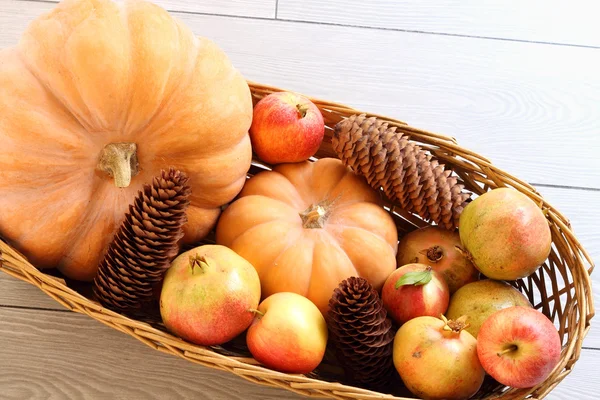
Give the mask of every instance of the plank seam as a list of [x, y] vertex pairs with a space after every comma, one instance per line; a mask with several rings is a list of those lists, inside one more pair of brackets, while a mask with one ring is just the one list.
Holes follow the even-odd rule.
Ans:
[[72, 313], [72, 311], [67, 309], [57, 309], [41, 307], [29, 306], [10, 305], [6, 304], [0, 304], [0, 310], [1, 308], [10, 309], [25, 310], [36, 311], [47, 311], [51, 312], [68, 313]]
[[[277, 1], [275, 18], [250, 16], [216, 13], [212, 13], [166, 9], [169, 12], [176, 14], [183, 14], [198, 15], [244, 19], [270, 21], [276, 21], [315, 25], [343, 27], [373, 30], [401, 32], [452, 37], [468, 38], [484, 40], [490, 40], [547, 45], [554, 46], [571, 47], [595, 49], [600, 49], [600, 46], [586, 45], [571, 43], [565, 43], [506, 38], [485, 36], [460, 34], [429, 31], [370, 26], [353, 24], [345, 24], [329, 22], [322, 22], [303, 20], [277, 18]], [[58, 0], [15, 0], [21, 2], [58, 3]]]
[[536, 183], [530, 182], [531, 185], [535, 186], [552, 188], [577, 190], [588, 191], [600, 192], [600, 188], [588, 187], [577, 186], [561, 185], [552, 184]]
[[356, 28], [365, 29], [387, 31], [433, 35], [455, 37], [469, 38], [487, 40], [492, 40], [525, 43], [557, 46], [585, 48], [596, 49], [600, 49], [600, 46], [586, 45], [571, 43], [565, 43], [542, 41], [527, 40], [485, 36], [450, 33], [429, 31], [405, 29], [396, 28], [376, 27], [352, 24], [346, 24], [327, 22], [320, 22], [277, 18], [278, 21], [302, 23], [330, 26], [335, 26]]

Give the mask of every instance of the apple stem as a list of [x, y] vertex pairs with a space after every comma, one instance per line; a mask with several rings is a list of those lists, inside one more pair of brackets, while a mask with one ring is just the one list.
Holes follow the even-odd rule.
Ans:
[[505, 354], [518, 350], [518, 347], [515, 345], [511, 345], [511, 346], [496, 354], [500, 357]]
[[296, 104], [296, 107], [298, 111], [300, 118], [304, 118], [306, 115], [308, 110], [308, 106], [303, 104]]
[[264, 316], [264, 313], [257, 309], [249, 309], [248, 311], [258, 315], [259, 317], [259, 318]]

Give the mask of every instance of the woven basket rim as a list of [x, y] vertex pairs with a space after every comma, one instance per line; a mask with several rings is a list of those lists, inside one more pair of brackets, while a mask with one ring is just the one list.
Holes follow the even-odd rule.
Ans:
[[[156, 350], [211, 368], [227, 371], [255, 383], [266, 386], [279, 387], [305, 396], [344, 399], [408, 399], [343, 384], [324, 381], [316, 378], [282, 373], [260, 366], [253, 359], [224, 355], [205, 347], [186, 342], [145, 322], [133, 319], [103, 307], [68, 286], [65, 281], [37, 269], [20, 253], [0, 237], [0, 269], [9, 275], [36, 286], [44, 293], [69, 310], [86, 315], [112, 328], [131, 336]], [[573, 329], [569, 320], [569, 342], [563, 349], [560, 362], [549, 379], [534, 388], [526, 389], [508, 389], [499, 397], [503, 399], [522, 398], [534, 393], [537, 399], [544, 397], [569, 374], [579, 357], [583, 341], [590, 329], [590, 321], [595, 315], [590, 276], [595, 266], [589, 254], [578, 240], [567, 218], [547, 201], [534, 187], [495, 166], [487, 158], [460, 146], [455, 138], [412, 127], [406, 122], [380, 115], [357, 110], [351, 107], [300, 93], [316, 104], [331, 125], [343, 118], [355, 114], [363, 114], [383, 119], [391, 125], [400, 127], [412, 138], [425, 141], [431, 145], [460, 154], [464, 159], [477, 164], [486, 175], [506, 177], [515, 188], [525, 193], [542, 207], [573, 250], [575, 269], [571, 271], [579, 315]], [[292, 91], [247, 80], [253, 96], [257, 100], [270, 92]], [[260, 165], [260, 161], [254, 160], [255, 165]]]

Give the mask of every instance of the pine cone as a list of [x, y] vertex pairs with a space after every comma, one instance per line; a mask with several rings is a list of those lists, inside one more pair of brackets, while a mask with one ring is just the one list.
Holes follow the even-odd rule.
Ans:
[[101, 305], [118, 312], [133, 313], [138, 311], [153, 298], [153, 291], [179, 251], [178, 242], [183, 236], [183, 226], [187, 221], [186, 211], [191, 191], [187, 177], [183, 172], [171, 169], [167, 172], [161, 170], [161, 175], [154, 178], [152, 185], [146, 184], [136, 197], [100, 264], [94, 283], [94, 292]]
[[457, 227], [460, 215], [471, 195], [463, 192], [464, 186], [442, 165], [429, 154], [413, 143], [393, 126], [379, 119], [362, 114], [352, 116], [339, 122], [335, 127], [332, 142], [333, 148], [340, 159], [356, 173], [365, 177], [370, 186], [378, 190], [381, 188], [389, 199], [398, 201], [401, 207], [410, 212], [418, 214], [426, 221], [432, 221], [441, 227], [452, 230]]
[[391, 318], [389, 318], [377, 291], [373, 288], [365, 278], [359, 277], [351, 277], [341, 282], [334, 291], [329, 303], [327, 322], [330, 332], [330, 338], [337, 357], [348, 376], [355, 383], [374, 388], [380, 388], [386, 385], [394, 375], [395, 371], [393, 364], [393, 342], [395, 334]]

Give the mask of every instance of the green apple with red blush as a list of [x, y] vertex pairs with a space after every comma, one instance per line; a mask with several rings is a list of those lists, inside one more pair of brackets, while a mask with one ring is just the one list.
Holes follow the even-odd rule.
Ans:
[[277, 371], [287, 373], [304, 374], [313, 371], [321, 362], [325, 354], [328, 338], [328, 331], [325, 319], [315, 304], [305, 297], [295, 293], [287, 292], [279, 292], [269, 296], [261, 302], [255, 313], [255, 317], [246, 334], [246, 343], [251, 353], [256, 360], [265, 366]]
[[317, 106], [305, 96], [291, 92], [284, 91], [271, 93], [258, 101], [253, 110], [253, 118], [249, 133], [253, 150], [260, 159], [270, 164], [291, 163], [302, 162], [315, 155], [323, 140], [325, 129], [323, 116]]
[[165, 275], [160, 294], [160, 313], [165, 327], [172, 333], [192, 343], [208, 346], [226, 343], [244, 332], [254, 320], [254, 311], [260, 302], [261, 292], [259, 276], [252, 264], [227, 247], [219, 245], [203, 245], [182, 253], [173, 260]]

